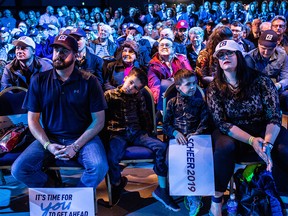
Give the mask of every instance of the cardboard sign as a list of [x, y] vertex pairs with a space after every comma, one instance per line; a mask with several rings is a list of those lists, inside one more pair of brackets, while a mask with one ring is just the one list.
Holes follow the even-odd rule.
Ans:
[[170, 195], [181, 196], [195, 195], [200, 196], [210, 196], [215, 195], [214, 174], [214, 170], [212, 148], [211, 135], [196, 135], [189, 138], [188, 145], [179, 145], [175, 139], [170, 140], [169, 147], [169, 179]]
[[30, 212], [30, 216], [95, 216], [94, 201], [94, 195], [93, 188], [29, 188], [29, 196]]

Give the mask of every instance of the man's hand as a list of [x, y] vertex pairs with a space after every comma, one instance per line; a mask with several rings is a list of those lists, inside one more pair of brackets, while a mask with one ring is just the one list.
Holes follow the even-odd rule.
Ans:
[[52, 143], [47, 146], [47, 150], [49, 150], [54, 156], [55, 154], [55, 153], [64, 148], [65, 148], [65, 146], [54, 143]]
[[[54, 144], [50, 144], [47, 149], [53, 154], [55, 155], [55, 159], [64, 160], [69, 160], [74, 157], [76, 153], [73, 149], [72, 145], [66, 146], [66, 147], [62, 145]], [[50, 147], [51, 149], [53, 152], [50, 151]]]

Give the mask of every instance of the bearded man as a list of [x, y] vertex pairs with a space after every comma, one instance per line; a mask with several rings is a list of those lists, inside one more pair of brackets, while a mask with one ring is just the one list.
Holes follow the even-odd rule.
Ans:
[[[92, 187], [96, 190], [97, 185], [103, 180], [108, 168], [105, 150], [98, 134], [104, 126], [105, 115], [104, 111], [107, 107], [101, 87], [97, 79], [93, 74], [83, 71], [79, 71], [75, 66], [75, 62], [78, 50], [78, 45], [76, 39], [69, 35], [60, 35], [55, 38], [53, 45], [53, 69], [43, 73], [39, 73], [32, 77], [28, 92], [23, 105], [28, 111], [28, 122], [29, 128], [36, 140], [28, 146], [25, 150], [16, 160], [12, 166], [12, 174], [16, 179], [30, 187], [55, 187], [53, 180], [44, 171], [46, 166], [52, 163], [57, 164], [64, 161], [66, 165], [76, 161], [84, 167], [84, 171], [77, 186], [78, 187]], [[42, 120], [40, 125], [40, 115]]]

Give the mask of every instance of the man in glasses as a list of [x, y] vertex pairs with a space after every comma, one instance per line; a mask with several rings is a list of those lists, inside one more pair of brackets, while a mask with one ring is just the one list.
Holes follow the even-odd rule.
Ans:
[[271, 22], [271, 29], [277, 33], [278, 37], [278, 46], [279, 46], [285, 49], [285, 50], [288, 55], [288, 38], [285, 34], [287, 26], [287, 21], [285, 17], [280, 15], [278, 15], [273, 18]]
[[260, 72], [269, 76], [273, 81], [278, 91], [280, 99], [280, 103], [281, 109], [287, 111], [288, 109], [288, 58], [285, 50], [277, 46], [278, 40], [278, 35], [272, 30], [265, 30], [260, 36], [258, 43], [258, 48], [255, 49], [249, 52], [245, 57], [248, 66]]

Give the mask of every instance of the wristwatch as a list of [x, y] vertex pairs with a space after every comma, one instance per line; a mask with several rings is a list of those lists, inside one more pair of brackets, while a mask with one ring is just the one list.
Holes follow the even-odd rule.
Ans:
[[78, 144], [74, 143], [72, 145], [73, 150], [77, 153], [80, 149], [80, 146]]

